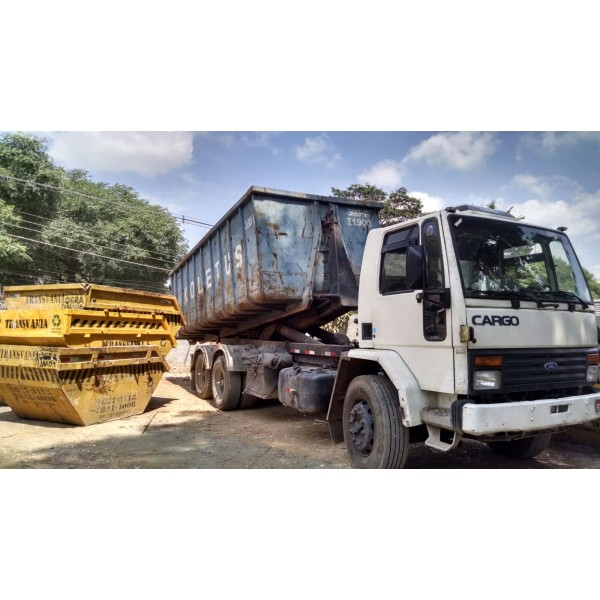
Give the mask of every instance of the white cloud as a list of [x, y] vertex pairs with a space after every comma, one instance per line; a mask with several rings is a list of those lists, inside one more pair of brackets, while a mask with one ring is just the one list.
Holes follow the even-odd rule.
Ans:
[[303, 145], [295, 147], [295, 155], [298, 160], [311, 163], [324, 164], [329, 167], [333, 166], [337, 162], [341, 159], [341, 154], [338, 153], [335, 146], [326, 134], [323, 134], [318, 136], [306, 138]]
[[111, 173], [120, 173], [129, 172], [144, 176], [159, 175], [193, 163], [193, 134], [188, 132], [60, 132], [50, 134], [49, 153], [60, 164], [68, 168], [81, 168], [91, 171], [99, 171]]
[[513, 177], [510, 183], [525, 189], [538, 196], [545, 197], [549, 195], [551, 188], [546, 178], [541, 178], [528, 174], [518, 174]]
[[404, 161], [418, 162], [423, 161], [432, 166], [444, 166], [452, 169], [464, 171], [474, 168], [484, 163], [486, 159], [493, 155], [499, 143], [497, 135], [487, 132], [480, 133], [472, 132], [460, 132], [456, 133], [440, 133], [432, 136], [410, 149]]
[[575, 181], [567, 177], [557, 175], [538, 177], [527, 173], [525, 174], [516, 174], [510, 181], [508, 186], [515, 186], [524, 189], [538, 199], [550, 199], [553, 195], [555, 199], [565, 197], [573, 198], [579, 195], [581, 191], [581, 186]]
[[442, 210], [446, 205], [445, 201], [440, 197], [432, 196], [425, 192], [415, 191], [410, 191], [409, 195], [418, 199], [423, 203], [423, 212], [432, 212]]
[[373, 185], [388, 190], [396, 188], [400, 185], [402, 178], [402, 166], [399, 162], [388, 159], [383, 159], [377, 163], [365, 172], [360, 174], [357, 178], [360, 183]]

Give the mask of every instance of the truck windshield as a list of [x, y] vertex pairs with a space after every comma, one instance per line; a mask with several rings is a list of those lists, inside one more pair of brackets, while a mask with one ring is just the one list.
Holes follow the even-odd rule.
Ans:
[[523, 300], [530, 299], [539, 302], [556, 301], [577, 303], [585, 307], [591, 303], [591, 296], [581, 268], [567, 236], [559, 232], [525, 225], [518, 222], [494, 220], [463, 215], [453, 214], [449, 218], [462, 280], [465, 297], [494, 297]]

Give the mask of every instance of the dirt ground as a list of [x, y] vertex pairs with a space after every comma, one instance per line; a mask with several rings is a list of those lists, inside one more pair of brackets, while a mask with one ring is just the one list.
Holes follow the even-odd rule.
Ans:
[[[0, 468], [11, 469], [349, 469], [344, 444], [333, 445], [324, 415], [304, 415], [275, 401], [260, 403], [256, 408], [230, 412], [221, 412], [191, 392], [186, 364], [188, 347], [185, 341], [168, 356], [172, 371], [165, 375], [143, 414], [105, 423], [84, 427], [21, 419], [14, 414], [9, 407], [0, 405]], [[406, 465], [407, 469], [581, 469], [600, 468], [600, 447], [553, 441], [547, 450], [537, 458], [527, 461], [516, 461], [495, 456], [484, 444], [466, 440], [460, 448], [448, 453], [439, 452], [419, 444], [413, 445]]]

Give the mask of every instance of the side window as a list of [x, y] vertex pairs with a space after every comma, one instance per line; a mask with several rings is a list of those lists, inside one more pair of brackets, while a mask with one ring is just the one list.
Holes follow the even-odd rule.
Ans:
[[550, 249], [553, 261], [559, 290], [575, 292], [577, 291], [577, 285], [575, 276], [570, 266], [564, 247], [561, 242], [557, 241], [550, 242]]
[[407, 290], [406, 281], [406, 254], [408, 246], [417, 244], [419, 233], [418, 226], [414, 225], [409, 227], [391, 232], [385, 236], [382, 251], [382, 256], [380, 278], [380, 294], [392, 294], [402, 292]]
[[[427, 289], [434, 290], [445, 287], [442, 247], [437, 219], [430, 219], [423, 222], [422, 227], [422, 243], [427, 249]], [[446, 337], [446, 309], [443, 305], [429, 297], [425, 293], [423, 301], [423, 330], [424, 338], [429, 341], [443, 341]]]
[[441, 243], [438, 223], [436, 219], [430, 219], [422, 223], [422, 243], [427, 249], [427, 285], [429, 289], [441, 288], [445, 287]]
[[380, 288], [381, 294], [394, 293], [406, 290], [406, 248], [385, 253], [382, 258], [382, 268]]

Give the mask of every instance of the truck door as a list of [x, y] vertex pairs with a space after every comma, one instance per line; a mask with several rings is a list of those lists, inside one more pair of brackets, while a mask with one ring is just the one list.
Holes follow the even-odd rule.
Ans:
[[[373, 305], [373, 344], [375, 348], [393, 349], [400, 354], [419, 382], [422, 389], [446, 393], [454, 393], [454, 364], [452, 344], [450, 309], [450, 292], [446, 287], [447, 267], [439, 223], [435, 217], [416, 224], [401, 227], [386, 234], [382, 243], [379, 277], [379, 294]], [[407, 285], [406, 260], [408, 247], [419, 244], [425, 248], [424, 290], [409, 290]]]

